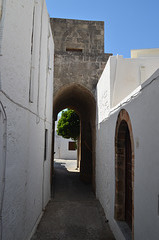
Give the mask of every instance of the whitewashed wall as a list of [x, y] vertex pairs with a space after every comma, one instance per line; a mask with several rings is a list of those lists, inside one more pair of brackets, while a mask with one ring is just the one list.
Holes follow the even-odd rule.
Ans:
[[[112, 110], [106, 118], [100, 119], [97, 124], [96, 159], [96, 193], [103, 207], [109, 222], [111, 228], [117, 240], [121, 240], [126, 239], [120, 229], [117, 223], [114, 219], [115, 184], [115, 131], [117, 118], [121, 109], [125, 109], [129, 114], [132, 126], [134, 141], [135, 167], [134, 172], [134, 240], [142, 240], [140, 239], [148, 240], [158, 240], [159, 232], [159, 212], [158, 214], [159, 204], [158, 200], [159, 192], [159, 166], [158, 162], [159, 148], [159, 112], [158, 108], [159, 94], [159, 69], [150, 79], [144, 82], [132, 98], [127, 102], [128, 99], [123, 100], [122, 106], [118, 105], [116, 110]], [[97, 86], [98, 96], [100, 99], [99, 91]], [[107, 109], [103, 107], [103, 111], [107, 111]], [[105, 78], [105, 87], [107, 84]], [[98, 114], [102, 110], [98, 110]]]
[[[159, 65], [159, 55], [156, 55], [156, 57], [144, 57], [128, 59], [125, 59], [121, 56], [111, 56], [109, 59], [98, 84], [97, 91], [97, 95], [99, 94], [100, 98], [98, 99], [97, 97], [98, 104], [97, 106], [100, 110], [99, 118], [103, 117], [104, 118], [106, 114], [108, 114], [109, 110], [109, 106], [111, 108], [117, 105], [118, 104], [133, 91], [152, 75], [157, 69]], [[103, 112], [101, 104], [102, 105], [106, 105], [107, 103], [107, 108]], [[99, 86], [104, 85], [104, 89]], [[104, 101], [105, 97], [107, 100], [107, 102]], [[103, 94], [99, 92], [101, 92], [102, 90]]]
[[56, 159], [60, 159], [73, 160], [77, 160], [77, 150], [69, 150], [69, 142], [75, 142], [71, 139], [66, 139], [61, 136], [58, 136], [56, 131], [57, 129], [57, 125], [58, 121], [60, 118], [59, 116], [58, 119], [55, 123], [55, 135], [54, 152], [55, 152], [54, 157]]
[[[5, 179], [4, 183], [5, 189], [3, 193], [2, 216], [1, 228], [2, 236], [2, 240], [24, 240], [29, 239], [32, 231], [50, 197], [50, 169], [51, 149], [52, 127], [52, 110], [53, 76], [53, 58], [54, 46], [45, 1], [41, 0], [37, 1], [17, 0], [6, 0], [5, 3], [5, 9], [3, 9], [3, 24], [1, 21], [0, 43], [1, 47], [0, 66], [0, 100], [6, 115], [6, 120], [7, 124], [6, 129], [7, 149], [1, 149], [3, 156], [0, 160], [1, 165], [5, 168]], [[33, 101], [29, 103], [29, 92], [31, 67], [34, 60], [34, 66], [32, 73], [34, 82], [32, 86], [33, 96]], [[48, 141], [46, 162], [44, 160], [44, 147], [45, 129], [48, 129]], [[34, 53], [36, 56], [33, 61], [31, 54], [32, 31], [33, 33], [33, 43]], [[0, 120], [1, 128], [5, 133], [5, 125]], [[0, 141], [4, 143], [4, 138], [0, 136]], [[0, 184], [0, 193], [3, 190]], [[35, 20], [32, 19], [35, 14]], [[34, 32], [33, 30], [33, 21], [34, 23]]]

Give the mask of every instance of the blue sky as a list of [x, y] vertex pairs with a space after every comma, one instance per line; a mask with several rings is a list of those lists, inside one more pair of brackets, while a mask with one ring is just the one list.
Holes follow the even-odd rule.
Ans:
[[153, 48], [159, 48], [159, 0], [130, 0], [108, 0], [66, 0], [46, 0], [48, 11], [51, 17], [60, 18], [79, 19], [88, 20], [105, 21], [105, 52], [109, 53], [113, 53], [113, 55], [122, 55], [126, 58], [130, 57], [130, 49]]

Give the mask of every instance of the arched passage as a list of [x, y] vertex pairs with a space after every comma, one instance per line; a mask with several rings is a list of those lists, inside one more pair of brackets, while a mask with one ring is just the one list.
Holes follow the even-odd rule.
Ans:
[[125, 221], [129, 226], [133, 233], [134, 221], [134, 146], [132, 130], [130, 119], [128, 113], [123, 108], [119, 113], [116, 126], [115, 143], [115, 182], [116, 186], [115, 191], [115, 219], [121, 221]]
[[79, 146], [80, 164], [80, 178], [84, 181], [90, 183], [92, 183], [94, 191], [95, 189], [95, 125], [96, 109], [96, 105], [94, 97], [91, 92], [84, 87], [79, 84], [70, 84], [66, 85], [59, 90], [55, 95], [54, 97], [53, 108], [53, 119], [55, 122], [57, 118], [57, 114], [63, 109], [66, 108], [70, 108], [75, 110], [78, 114], [80, 118], [81, 125], [80, 132], [80, 142]]

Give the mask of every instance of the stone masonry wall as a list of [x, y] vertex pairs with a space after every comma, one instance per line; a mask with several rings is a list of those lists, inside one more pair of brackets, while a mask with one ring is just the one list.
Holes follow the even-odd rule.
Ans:
[[55, 76], [54, 92], [55, 96], [59, 89], [65, 85], [69, 84], [74, 83], [80, 84], [84, 86], [94, 94], [97, 82], [100, 77], [103, 70], [108, 59], [111, 54], [104, 54], [104, 22], [98, 21], [91, 21], [77, 20], [63, 19], [51, 18], [51, 24], [55, 45], [55, 69], [54, 78]]

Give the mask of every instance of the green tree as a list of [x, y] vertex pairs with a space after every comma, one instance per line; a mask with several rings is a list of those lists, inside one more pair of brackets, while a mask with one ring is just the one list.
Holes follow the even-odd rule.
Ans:
[[74, 110], [68, 109], [66, 111], [62, 111], [61, 117], [58, 122], [57, 127], [57, 134], [63, 137], [64, 138], [70, 138], [76, 141], [78, 138], [80, 130], [80, 121], [79, 117]]

